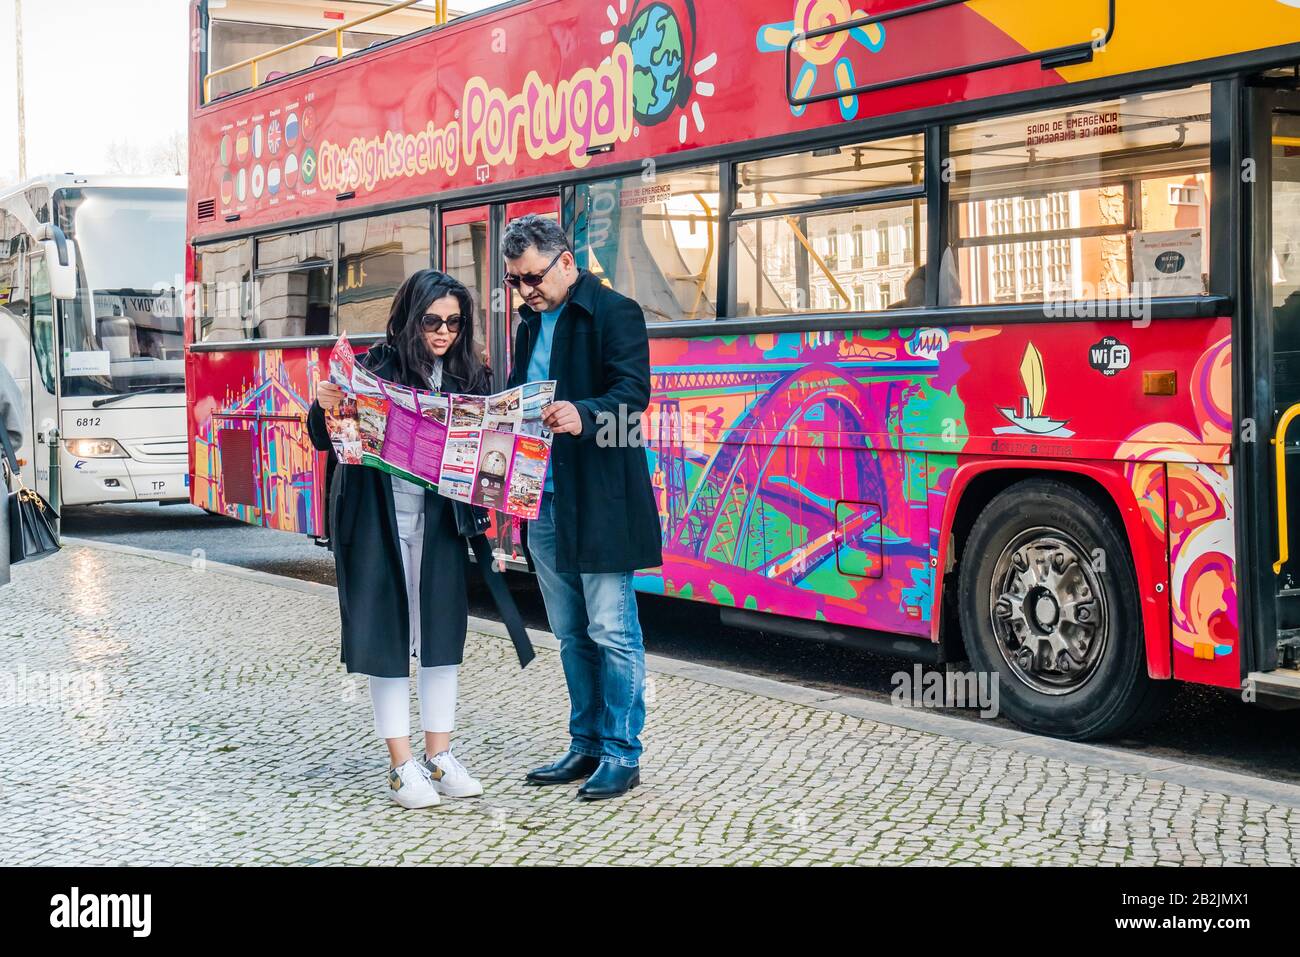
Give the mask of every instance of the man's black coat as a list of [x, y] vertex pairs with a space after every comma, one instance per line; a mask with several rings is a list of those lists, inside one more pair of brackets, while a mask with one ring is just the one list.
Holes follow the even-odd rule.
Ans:
[[[551, 463], [555, 491], [557, 571], [592, 573], [625, 572], [662, 565], [660, 521], [649, 477], [647, 456], [640, 430], [640, 415], [648, 406], [650, 395], [649, 347], [643, 311], [634, 301], [606, 287], [591, 273], [582, 271], [554, 328], [548, 377], [557, 381], [556, 401], [573, 402], [584, 424], [580, 435], [555, 435]], [[515, 337], [510, 386], [523, 383], [542, 322], [539, 314], [524, 304]]]

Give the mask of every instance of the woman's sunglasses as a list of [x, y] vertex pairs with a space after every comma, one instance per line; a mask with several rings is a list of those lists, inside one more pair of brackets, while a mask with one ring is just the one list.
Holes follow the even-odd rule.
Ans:
[[561, 250], [541, 274], [514, 274], [506, 273], [504, 280], [507, 285], [514, 289], [519, 289], [522, 284], [534, 288], [540, 286], [545, 278], [558, 262], [567, 250]]
[[432, 314], [427, 314], [422, 317], [422, 329], [427, 332], [435, 332], [444, 327], [451, 333], [458, 333], [466, 321], [463, 317], [458, 315], [454, 316], [444, 317]]

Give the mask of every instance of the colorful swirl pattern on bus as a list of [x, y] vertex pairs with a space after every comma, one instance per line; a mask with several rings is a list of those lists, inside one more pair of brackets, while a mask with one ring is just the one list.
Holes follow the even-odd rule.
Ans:
[[[1225, 424], [1231, 420], [1229, 320], [1168, 320], [1130, 334], [1134, 368], [1105, 379], [1088, 366], [1088, 346], [1114, 327], [1104, 323], [927, 329], [857, 330], [652, 340], [652, 402], [642, 421], [664, 543], [664, 568], [637, 576], [640, 589], [741, 608], [931, 637], [945, 501], [955, 474], [966, 465], [995, 458], [1011, 465], [1037, 459], [1078, 459], [1114, 469], [1133, 497], [1116, 505], [1138, 513], [1167, 579], [1175, 676], [1235, 687], [1239, 658], [1235, 589], [1232, 497]], [[321, 366], [318, 351], [229, 352], [222, 360], [222, 399], [195, 404], [195, 501], [210, 510], [286, 530], [320, 533], [323, 472], [301, 424]], [[1199, 356], [1186, 391], [1171, 399], [1142, 395], [1140, 368], [1176, 365], [1189, 352]], [[1026, 380], [1025, 357], [1033, 348], [1042, 381]], [[1038, 402], [1043, 414], [1021, 418], [1015, 410]]]
[[1195, 363], [1189, 385], [1195, 425], [1192, 429], [1170, 422], [1158, 422], [1136, 429], [1119, 448], [1117, 457], [1130, 460], [1126, 470], [1147, 527], [1168, 545], [1175, 675], [1181, 679], [1234, 683], [1239, 663], [1232, 476], [1225, 467], [1197, 460], [1197, 450], [1214, 450], [1220, 460], [1227, 460], [1231, 436], [1231, 340], [1226, 336], [1209, 347]]
[[[925, 636], [931, 635], [937, 557], [947, 490], [958, 468], [991, 455], [1014, 461], [1057, 456], [1092, 458], [1126, 477], [1137, 509], [1161, 563], [1168, 552], [1174, 643], [1178, 676], [1235, 685], [1238, 663], [1231, 500], [1225, 426], [1230, 417], [1228, 320], [1186, 320], [1133, 331], [1134, 369], [1109, 379], [1088, 368], [1088, 345], [1106, 330], [1105, 324], [838, 331], [652, 341], [653, 399], [644, 421], [664, 540], [665, 568], [638, 578], [641, 589], [736, 607]], [[1162, 365], [1206, 336], [1188, 393], [1166, 401], [1142, 395], [1140, 365]], [[1037, 401], [1044, 413], [1021, 418], [1014, 410]], [[1026, 374], [1025, 355], [1035, 355], [1038, 382]], [[1157, 425], [1137, 426], [1160, 409], [1169, 418]]]

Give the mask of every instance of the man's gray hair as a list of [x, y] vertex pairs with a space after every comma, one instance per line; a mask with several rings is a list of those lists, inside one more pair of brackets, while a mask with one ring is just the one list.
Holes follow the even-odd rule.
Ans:
[[546, 257], [553, 257], [570, 248], [567, 235], [558, 223], [551, 219], [537, 214], [528, 214], [513, 221], [507, 226], [501, 241], [501, 253], [506, 260], [518, 259], [531, 247], [535, 247], [540, 254]]

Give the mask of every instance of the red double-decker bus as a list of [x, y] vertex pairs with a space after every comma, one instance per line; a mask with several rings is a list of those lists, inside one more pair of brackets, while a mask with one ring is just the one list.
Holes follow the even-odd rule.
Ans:
[[1251, 697], [1300, 698], [1300, 563], [1288, 550], [1297, 508], [1287, 509], [1300, 385], [1300, 10], [1292, 0], [1242, 0], [1229, 11], [1210, 0], [1038, 3], [1022, 0], [519, 0], [459, 16], [441, 3], [194, 2], [188, 258], [196, 290], [186, 324], [193, 503], [252, 523], [324, 537], [329, 464], [309, 446], [303, 419], [335, 336], [378, 342], [395, 286], [413, 270], [436, 264], [477, 290], [479, 331], [500, 381], [515, 318], [495, 247], [505, 223], [528, 211], [560, 218], [583, 266], [643, 304], [651, 338], [653, 399], [642, 421], [662, 525], [664, 565], [637, 578], [642, 591], [716, 604], [728, 622], [876, 647], [998, 675], [1002, 710], [1024, 726], [1075, 739], [1112, 735], [1151, 714], [1176, 680], [1214, 685]]

